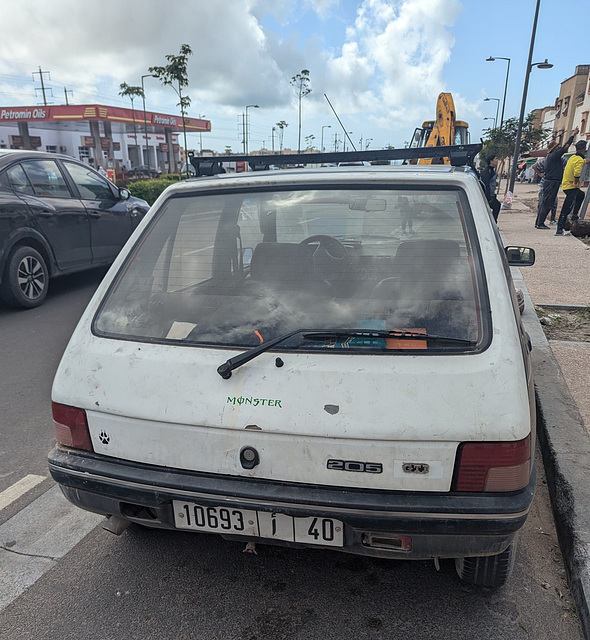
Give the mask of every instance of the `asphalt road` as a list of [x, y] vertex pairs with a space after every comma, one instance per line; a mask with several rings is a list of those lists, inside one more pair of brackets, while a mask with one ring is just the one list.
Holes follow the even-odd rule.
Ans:
[[51, 381], [68, 338], [104, 272], [95, 271], [55, 281], [45, 305], [32, 311], [16, 311], [0, 306], [0, 638], [62, 640], [159, 639], [238, 640], [398, 638], [543, 639], [578, 640], [582, 635], [565, 579], [542, 468], [533, 508], [521, 535], [515, 568], [509, 586], [495, 592], [479, 590], [459, 583], [451, 561], [442, 561], [439, 573], [432, 563], [365, 559], [328, 550], [295, 550], [258, 544], [257, 555], [243, 553], [244, 543], [228, 542], [211, 535], [152, 531], [133, 526], [117, 537], [101, 529], [98, 516], [77, 510], [64, 501], [49, 477], [45, 457], [53, 442], [50, 407]]

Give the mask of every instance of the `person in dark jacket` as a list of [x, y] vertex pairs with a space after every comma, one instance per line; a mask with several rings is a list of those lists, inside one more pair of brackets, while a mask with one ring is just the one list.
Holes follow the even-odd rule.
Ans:
[[579, 131], [577, 126], [569, 138], [563, 146], [559, 146], [554, 142], [550, 143], [548, 148], [549, 152], [545, 160], [545, 168], [543, 190], [543, 200], [535, 222], [535, 229], [551, 229], [545, 222], [547, 216], [553, 205], [559, 190], [563, 176], [563, 167], [562, 158], [569, 148]]
[[501, 205], [496, 196], [496, 170], [499, 160], [495, 155], [490, 155], [487, 160], [487, 163], [485, 167], [481, 172], [480, 177], [481, 182], [495, 221], [497, 221]]

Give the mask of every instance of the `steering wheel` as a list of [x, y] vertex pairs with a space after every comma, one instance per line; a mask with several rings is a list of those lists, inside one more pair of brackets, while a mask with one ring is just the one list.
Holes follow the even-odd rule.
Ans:
[[345, 246], [338, 240], [332, 236], [319, 234], [308, 237], [299, 243], [302, 245], [318, 245], [312, 253], [314, 273], [320, 278], [332, 284], [337, 284], [343, 279], [350, 266], [350, 257]]

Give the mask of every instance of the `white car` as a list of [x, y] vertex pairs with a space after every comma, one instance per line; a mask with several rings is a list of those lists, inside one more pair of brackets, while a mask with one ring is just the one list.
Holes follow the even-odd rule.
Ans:
[[86, 310], [64, 354], [52, 387], [53, 413], [57, 444], [49, 456], [50, 471], [71, 503], [109, 517], [110, 528], [119, 533], [131, 522], [151, 527], [220, 534], [227, 539], [316, 547], [393, 559], [455, 559], [459, 578], [472, 584], [496, 587], [505, 583], [513, 565], [516, 534], [525, 521], [535, 488], [535, 412], [528, 337], [524, 330], [508, 265], [532, 265], [535, 252], [522, 246], [504, 249], [476, 176], [466, 167], [405, 165], [228, 174], [175, 184], [163, 193], [120, 254]]

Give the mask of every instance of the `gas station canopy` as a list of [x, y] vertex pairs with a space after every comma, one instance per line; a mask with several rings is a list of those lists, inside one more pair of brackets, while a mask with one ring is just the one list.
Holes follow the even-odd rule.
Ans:
[[[93, 104], [89, 105], [32, 106], [0, 107], [0, 125], [6, 125], [22, 123], [42, 123], [42, 128], [47, 129], [54, 128], [62, 130], [88, 131], [88, 122], [94, 121], [111, 123], [113, 133], [125, 133], [133, 130], [134, 126], [143, 128], [147, 126], [149, 132], [167, 129], [177, 132], [182, 131], [182, 119], [180, 115], [171, 115], [146, 111], [144, 120], [144, 111], [140, 109], [131, 109]], [[211, 121], [185, 117], [185, 127], [187, 132], [207, 132], [211, 130]]]

